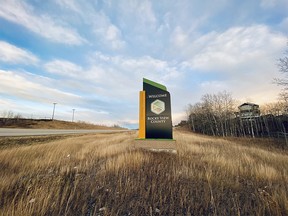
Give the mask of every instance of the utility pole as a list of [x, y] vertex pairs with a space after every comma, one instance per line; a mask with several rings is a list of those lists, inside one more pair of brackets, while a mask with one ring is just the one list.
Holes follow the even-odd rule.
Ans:
[[75, 109], [72, 109], [73, 112], [72, 117], [72, 123], [74, 120], [74, 115]]
[[54, 120], [55, 108], [55, 107], [57, 103], [54, 102], [53, 104], [54, 106], [53, 107], [52, 120], [53, 121]]

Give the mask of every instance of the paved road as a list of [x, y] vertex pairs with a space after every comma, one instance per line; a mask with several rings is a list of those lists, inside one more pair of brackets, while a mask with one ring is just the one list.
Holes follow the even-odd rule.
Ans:
[[0, 128], [0, 137], [3, 136], [28, 136], [47, 135], [52, 135], [73, 134], [77, 134], [96, 133], [103, 133], [120, 132], [129, 131], [127, 130], [79, 130], [77, 129], [73, 130], [51, 129], [20, 129]]

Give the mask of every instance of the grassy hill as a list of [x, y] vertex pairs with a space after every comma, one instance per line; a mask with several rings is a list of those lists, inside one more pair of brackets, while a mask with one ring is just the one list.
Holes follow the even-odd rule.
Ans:
[[114, 134], [100, 134], [71, 137], [42, 144], [17, 146], [0, 149], [0, 211], [4, 215], [169, 215], [288, 215], [288, 149], [275, 145], [273, 140], [229, 139], [231, 140], [196, 135], [188, 132], [176, 131], [174, 135], [177, 145], [177, 154], [150, 152], [132, 148], [137, 132], [126, 132]]
[[83, 122], [71, 122], [58, 120], [42, 119], [32, 119], [12, 118], [0, 118], [0, 127], [11, 128], [24, 128], [45, 129], [107, 129], [116, 128], [114, 127], [108, 127], [103, 125], [99, 125], [91, 124]]

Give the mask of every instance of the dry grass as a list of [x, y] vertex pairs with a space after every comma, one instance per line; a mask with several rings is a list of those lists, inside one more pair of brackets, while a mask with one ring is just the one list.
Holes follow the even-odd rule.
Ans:
[[97, 125], [79, 121], [80, 122], [74, 122], [58, 120], [52, 120], [54, 121], [48, 120], [43, 120], [23, 119], [8, 119], [4, 120], [4, 118], [0, 119], [0, 127], [7, 128], [23, 128], [44, 129], [122, 129], [118, 127], [110, 127], [103, 125]]
[[43, 144], [56, 140], [64, 139], [68, 137], [75, 137], [84, 136], [81, 134], [70, 134], [68, 135], [52, 135], [34, 136], [15, 137], [0, 137], [0, 149], [15, 147], [19, 147], [24, 145], [28, 145]]
[[67, 138], [46, 143], [27, 146], [13, 147], [0, 150], [0, 212], [4, 215], [126, 215], [288, 215], [288, 150], [280, 150], [276, 147], [269, 148], [255, 143], [250, 146], [242, 140], [226, 140], [200, 136], [184, 132], [175, 132], [178, 154], [158, 153], [132, 149], [133, 142], [136, 135], [135, 131], [117, 134], [98, 134]]

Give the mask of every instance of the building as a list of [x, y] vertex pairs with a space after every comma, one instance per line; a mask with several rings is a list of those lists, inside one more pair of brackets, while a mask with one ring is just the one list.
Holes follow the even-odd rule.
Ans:
[[260, 112], [259, 105], [251, 103], [244, 103], [238, 107], [239, 109], [239, 117], [244, 119], [247, 118], [253, 118], [258, 117], [260, 116]]

